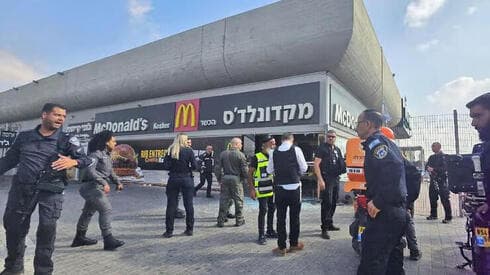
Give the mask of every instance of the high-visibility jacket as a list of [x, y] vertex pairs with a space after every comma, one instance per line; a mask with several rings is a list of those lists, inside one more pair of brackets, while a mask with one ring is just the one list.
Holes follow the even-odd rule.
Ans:
[[269, 161], [267, 156], [261, 152], [255, 154], [257, 161], [257, 165], [256, 169], [254, 173], [254, 184], [256, 193], [256, 197], [259, 198], [269, 197], [273, 196], [273, 180], [272, 175], [268, 174], [266, 170]]

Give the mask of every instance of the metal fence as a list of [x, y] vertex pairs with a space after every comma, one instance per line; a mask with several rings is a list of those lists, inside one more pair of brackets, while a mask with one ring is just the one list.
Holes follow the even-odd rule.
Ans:
[[479, 142], [478, 133], [471, 125], [471, 120], [468, 113], [458, 114], [456, 111], [452, 114], [446, 114], [409, 117], [410, 124], [412, 131], [412, 138], [398, 141], [399, 146], [421, 146], [423, 147], [426, 159], [432, 154], [431, 146], [433, 142], [439, 141], [442, 146], [442, 151], [448, 154], [452, 154], [459, 153], [463, 154], [467, 153], [471, 153], [473, 145]]
[[[448, 154], [467, 154], [472, 152], [473, 145], [480, 142], [477, 131], [471, 125], [471, 119], [467, 113], [459, 114], [455, 110], [452, 114], [447, 114], [418, 116], [410, 117], [409, 121], [412, 131], [412, 137], [409, 139], [397, 141], [400, 147], [410, 147], [421, 146], [424, 151], [425, 162], [432, 153], [431, 146], [433, 142], [440, 142], [442, 147], [442, 151]], [[422, 186], [420, 196], [416, 203], [416, 213], [423, 215], [428, 215], [430, 211], [428, 192], [428, 175]], [[460, 195], [451, 193], [451, 201], [453, 216], [462, 216]], [[442, 207], [439, 207], [439, 215], [442, 216]]]

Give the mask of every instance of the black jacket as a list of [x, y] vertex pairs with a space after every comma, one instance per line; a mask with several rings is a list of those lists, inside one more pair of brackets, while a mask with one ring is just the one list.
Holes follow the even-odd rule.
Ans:
[[362, 144], [365, 151], [365, 160], [364, 164], [366, 183], [367, 188], [366, 193], [368, 200], [372, 200], [374, 204], [378, 209], [382, 210], [387, 207], [401, 206], [406, 202], [407, 192], [405, 178], [405, 171], [403, 159], [400, 151], [396, 144], [395, 144], [378, 131], [369, 137]]
[[41, 172], [49, 167], [54, 159], [57, 159], [57, 155], [60, 154], [76, 159], [78, 163], [77, 168], [86, 168], [92, 161], [87, 157], [80, 146], [78, 139], [70, 136], [59, 129], [50, 136], [44, 137], [39, 133], [40, 125], [35, 128], [35, 129], [19, 133], [16, 139], [9, 150], [4, 157], [0, 159], [0, 175], [13, 168], [18, 165], [17, 175], [17, 180], [22, 183], [28, 184], [32, 184], [36, 182]]
[[189, 148], [181, 148], [179, 155], [179, 159], [175, 159], [170, 157], [169, 174], [170, 177], [188, 177], [186, 176], [192, 177], [192, 170], [196, 170], [197, 164], [195, 159], [193, 150]]

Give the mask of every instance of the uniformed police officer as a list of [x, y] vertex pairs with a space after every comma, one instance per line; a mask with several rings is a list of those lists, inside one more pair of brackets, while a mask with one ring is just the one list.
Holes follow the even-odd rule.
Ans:
[[207, 182], [206, 197], [211, 198], [212, 198], [211, 192], [212, 182], [213, 177], [212, 174], [214, 166], [214, 153], [213, 148], [211, 145], [207, 145], [206, 148], [206, 152], [205, 152], [199, 156], [200, 168], [200, 182], [195, 188], [195, 195], [197, 195], [197, 191], [201, 189], [204, 185], [206, 180]]
[[[273, 186], [273, 179], [272, 175], [268, 174], [266, 170], [268, 165], [269, 155], [276, 146], [275, 139], [270, 135], [265, 135], [261, 141], [261, 151], [255, 154], [251, 159], [249, 166], [249, 175], [248, 180], [250, 192], [249, 192], [252, 199], [258, 199], [259, 203], [258, 224], [258, 230], [259, 236], [257, 242], [262, 245], [266, 245], [266, 238], [277, 238], [277, 234], [273, 228], [273, 223], [275, 208]], [[264, 230], [265, 218], [267, 213], [267, 231]]]
[[320, 188], [321, 208], [321, 220], [322, 238], [326, 239], [330, 239], [328, 232], [341, 230], [333, 224], [333, 216], [335, 212], [337, 200], [338, 200], [340, 175], [346, 172], [346, 167], [340, 148], [335, 145], [336, 133], [334, 130], [328, 130], [327, 133], [326, 143], [320, 145], [315, 155], [314, 163], [315, 173]]
[[440, 197], [445, 213], [445, 217], [442, 221], [442, 223], [450, 223], [452, 219], [452, 214], [450, 200], [450, 193], [447, 181], [445, 163], [444, 159], [446, 155], [442, 152], [441, 148], [441, 144], [438, 142], [434, 142], [432, 145], [432, 149], [434, 154], [430, 156], [427, 162], [426, 166], [426, 170], [430, 173], [429, 196], [431, 209], [430, 214], [427, 218], [427, 220], [433, 220], [437, 219], [437, 205], [438, 197]]
[[38, 203], [39, 210], [39, 223], [38, 227], [34, 263], [34, 269], [36, 275], [53, 274], [53, 263], [51, 259], [54, 248], [56, 233], [56, 223], [61, 214], [63, 199], [63, 189], [66, 178], [65, 170], [74, 167], [83, 168], [88, 166], [91, 161], [83, 152], [77, 139], [62, 132], [61, 128], [66, 118], [66, 108], [58, 104], [48, 103], [43, 106], [41, 117], [43, 122], [33, 130], [21, 132], [4, 158], [0, 159], [0, 175], [13, 168], [18, 164], [17, 174], [13, 178], [3, 219], [4, 228], [6, 232], [7, 250], [7, 256], [5, 260], [5, 270], [0, 274], [23, 274], [24, 265], [25, 239], [28, 233], [31, 215]]
[[473, 153], [480, 153], [481, 159], [482, 170], [485, 175], [484, 180], [484, 184], [486, 196], [486, 203], [485, 203], [477, 209], [478, 218], [486, 221], [490, 221], [490, 213], [489, 209], [490, 201], [490, 177], [487, 175], [490, 175], [490, 92], [488, 92], [467, 103], [466, 107], [470, 109], [470, 116], [472, 119], [472, 126], [474, 126], [478, 132], [480, 139], [483, 143], [476, 145], [473, 150]]
[[364, 164], [368, 203], [368, 210], [369, 216], [367, 225], [363, 234], [362, 243], [361, 262], [358, 269], [358, 274], [374, 274], [378, 275], [385, 274], [404, 274], [403, 265], [403, 248], [401, 241], [407, 222], [406, 210], [404, 206], [407, 194], [403, 159], [397, 146], [379, 131], [383, 121], [382, 115], [377, 111], [369, 109], [364, 111], [359, 115], [356, 130], [360, 138], [365, 140], [363, 146], [365, 153], [365, 160]]
[[93, 136], [88, 145], [88, 153], [93, 163], [88, 168], [81, 180], [83, 183], [79, 191], [81, 196], [85, 199], [85, 203], [77, 225], [77, 233], [72, 243], [71, 247], [77, 247], [87, 245], [93, 245], [97, 243], [97, 240], [85, 237], [91, 219], [95, 212], [99, 212], [99, 225], [104, 241], [104, 250], [114, 250], [125, 243], [113, 237], [111, 223], [112, 207], [107, 195], [110, 191], [110, 183], [116, 184], [116, 190], [122, 190], [123, 186], [119, 180], [113, 169], [111, 154], [117, 143], [113, 132], [106, 130]]

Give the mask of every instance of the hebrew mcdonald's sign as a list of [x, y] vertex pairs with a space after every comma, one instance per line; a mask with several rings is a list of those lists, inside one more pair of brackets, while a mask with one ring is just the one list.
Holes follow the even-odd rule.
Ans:
[[175, 131], [194, 131], [198, 130], [199, 116], [199, 99], [194, 99], [192, 100], [187, 100], [176, 102], [175, 117]]

